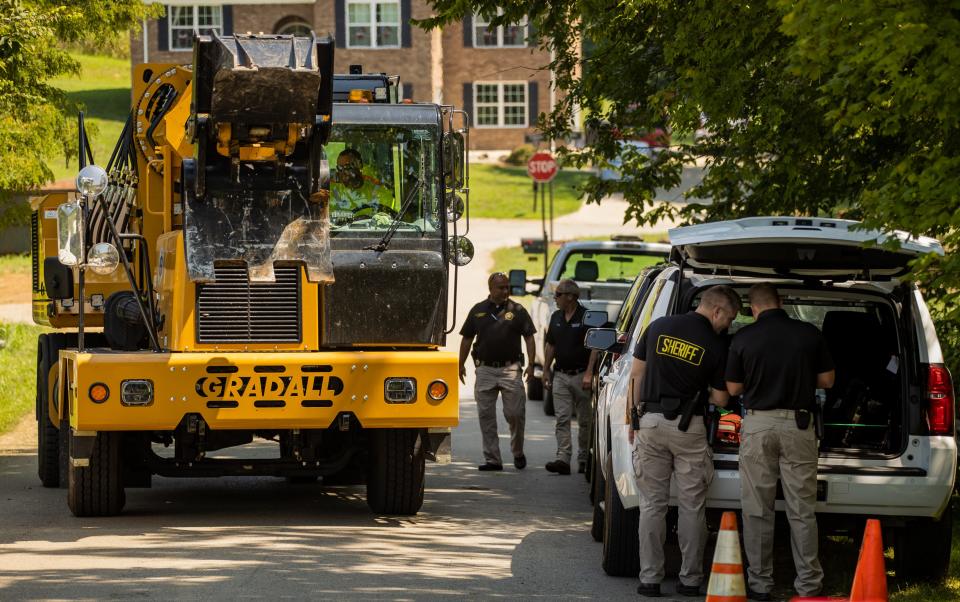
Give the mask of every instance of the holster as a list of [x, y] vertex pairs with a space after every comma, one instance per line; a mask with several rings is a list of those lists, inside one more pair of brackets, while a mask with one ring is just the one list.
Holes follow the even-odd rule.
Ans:
[[[631, 429], [635, 431], [640, 429], [639, 423], [643, 413], [642, 409], [635, 406], [631, 408]], [[641, 402], [641, 406], [643, 405]]]
[[816, 436], [818, 440], [823, 441], [825, 437], [825, 428], [823, 418], [823, 408], [818, 403], [813, 413], [814, 424]]
[[659, 401], [661, 409], [665, 419], [670, 420], [676, 419], [683, 412], [681, 398], [673, 397], [661, 397]]
[[677, 427], [679, 431], [686, 432], [690, 425], [696, 407], [699, 401], [699, 395], [683, 404], [682, 411]]
[[800, 409], [795, 411], [795, 420], [798, 430], [806, 430], [809, 428], [812, 414], [809, 410], [804, 409]]

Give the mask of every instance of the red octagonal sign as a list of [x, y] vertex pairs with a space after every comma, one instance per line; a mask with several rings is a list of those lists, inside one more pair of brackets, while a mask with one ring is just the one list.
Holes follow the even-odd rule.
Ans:
[[546, 183], [552, 180], [558, 172], [558, 165], [556, 161], [549, 152], [536, 152], [530, 159], [527, 164], [527, 173], [533, 180], [539, 183]]

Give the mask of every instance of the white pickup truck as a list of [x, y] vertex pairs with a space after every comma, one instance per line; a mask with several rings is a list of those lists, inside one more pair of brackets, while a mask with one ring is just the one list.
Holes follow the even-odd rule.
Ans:
[[[620, 308], [636, 277], [645, 267], [666, 261], [670, 248], [668, 244], [643, 242], [632, 240], [610, 240], [606, 241], [575, 241], [564, 244], [555, 255], [544, 279], [527, 280], [525, 270], [510, 270], [511, 295], [535, 294], [530, 313], [537, 330], [535, 335], [537, 356], [533, 359], [536, 377], [528, 383], [527, 397], [532, 400], [544, 399], [544, 410], [549, 415], [553, 415], [552, 400], [548, 392], [545, 400], [541, 376], [544, 353], [543, 341], [550, 318], [556, 308], [554, 294], [557, 283], [563, 279], [573, 279], [581, 289], [580, 303], [590, 310], [603, 310], [612, 319], [618, 315]], [[541, 287], [534, 293], [528, 293], [525, 286], [528, 282]]]

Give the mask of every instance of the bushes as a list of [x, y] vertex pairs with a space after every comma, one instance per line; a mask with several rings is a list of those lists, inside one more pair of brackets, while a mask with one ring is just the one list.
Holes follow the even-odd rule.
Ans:
[[513, 149], [509, 155], [503, 159], [503, 162], [509, 165], [521, 166], [525, 165], [536, 151], [536, 148], [530, 144], [523, 144]]

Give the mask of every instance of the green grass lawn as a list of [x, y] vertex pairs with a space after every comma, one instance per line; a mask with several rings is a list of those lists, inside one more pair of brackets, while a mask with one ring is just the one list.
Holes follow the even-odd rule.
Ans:
[[28, 254], [10, 254], [6, 255], [0, 255], [0, 277], [9, 274], [30, 274], [31, 270], [31, 256]]
[[[85, 122], [90, 128], [90, 139], [95, 161], [105, 167], [130, 111], [131, 65], [129, 60], [79, 54], [73, 54], [81, 65], [80, 77], [67, 77], [50, 80], [51, 84], [66, 91], [70, 99], [84, 106]], [[78, 160], [74, 158], [66, 165], [64, 157], [51, 157], [49, 163], [56, 180], [73, 178], [78, 170]]]
[[[539, 202], [534, 212], [532, 182], [524, 167], [511, 167], [483, 164], [470, 166], [470, 217], [512, 219], [541, 219]], [[553, 182], [554, 192], [554, 217], [575, 212], [582, 205], [580, 187], [588, 177], [588, 173], [571, 170], [564, 170], [559, 173]]]
[[0, 324], [0, 337], [4, 344], [0, 352], [0, 389], [3, 393], [0, 399], [0, 433], [6, 432], [15, 426], [24, 416], [33, 411], [35, 401], [36, 383], [36, 351], [38, 335], [48, 329], [37, 326], [22, 324]]

